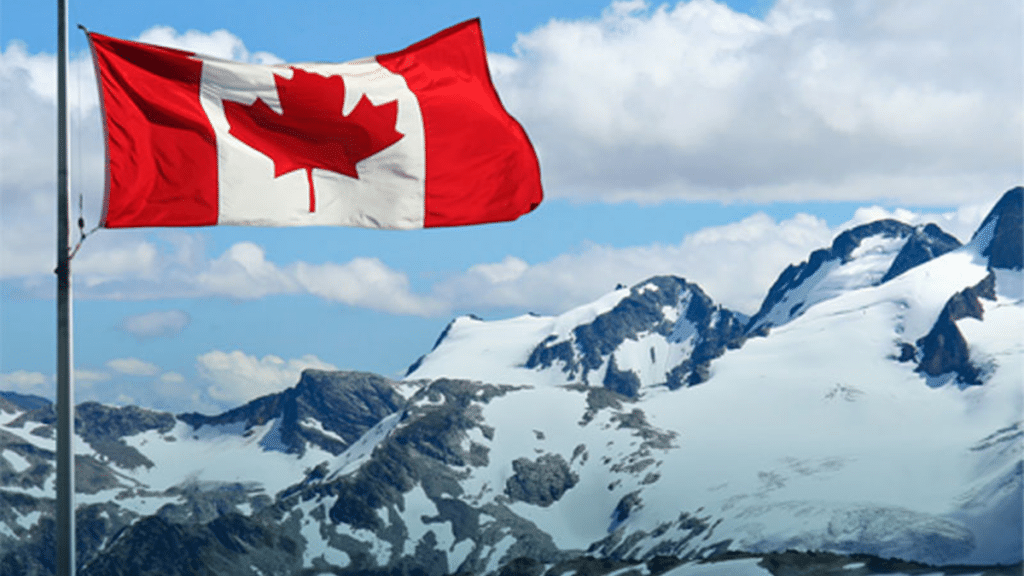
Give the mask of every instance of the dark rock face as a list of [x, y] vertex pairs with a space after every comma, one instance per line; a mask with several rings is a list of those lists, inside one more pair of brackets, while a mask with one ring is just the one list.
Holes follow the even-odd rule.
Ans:
[[627, 494], [621, 498], [612, 514], [612, 521], [608, 531], [612, 532], [626, 520], [631, 514], [634, 511], [642, 506], [642, 501], [639, 496], [640, 491], [635, 491]]
[[981, 384], [979, 369], [970, 362], [968, 344], [956, 325], [956, 321], [969, 317], [983, 321], [983, 307], [979, 299], [995, 300], [995, 277], [991, 272], [979, 283], [953, 295], [947, 302], [933, 327], [927, 335], [917, 341], [917, 346], [921, 353], [918, 371], [934, 376], [952, 372], [957, 373], [959, 380], [968, 386]]
[[[131, 526], [117, 538], [104, 553], [85, 566], [80, 572], [84, 576], [150, 575], [171, 576], [265, 574], [302, 574], [302, 561], [300, 540], [291, 534], [282, 534], [278, 527], [264, 525], [257, 520], [237, 514], [227, 514], [205, 524], [189, 525], [171, 523], [157, 516], [148, 517]], [[253, 565], [261, 567], [260, 572], [252, 571]]]
[[1022, 218], [1024, 199], [1024, 188], [1016, 187], [1006, 192], [986, 217], [975, 233], [974, 238], [983, 233], [989, 233], [989, 225], [995, 226], [991, 231], [992, 237], [981, 254], [988, 257], [990, 268], [998, 268], [1020, 270], [1024, 267], [1024, 224]]
[[25, 410], [35, 410], [46, 407], [52, 403], [49, 400], [40, 396], [22, 394], [11, 391], [0, 391], [0, 410], [6, 411]]
[[[398, 415], [394, 430], [373, 451], [372, 457], [352, 473], [337, 477], [323, 476], [299, 484], [281, 493], [275, 508], [286, 516], [301, 502], [320, 502], [325, 515], [331, 522], [374, 532], [380, 540], [391, 544], [391, 555], [383, 569], [365, 544], [350, 538], [332, 539], [331, 545], [345, 552], [351, 560], [348, 570], [364, 574], [463, 573], [481, 573], [489, 561], [484, 551], [510, 535], [516, 540], [506, 552], [507, 558], [528, 557], [543, 563], [562, 560], [566, 555], [555, 546], [551, 538], [501, 504], [488, 503], [476, 508], [466, 503], [460, 481], [466, 467], [485, 465], [488, 448], [467, 440], [467, 432], [475, 429], [486, 438], [492, 438], [495, 431], [483, 423], [480, 407], [516, 388], [442, 379], [432, 382], [413, 396]], [[438, 516], [420, 518], [423, 523], [448, 523], [457, 543], [469, 540], [474, 546], [461, 565], [447, 570], [446, 552], [435, 548], [429, 534], [416, 543], [414, 556], [402, 555], [409, 532], [400, 516], [410, 492], [418, 486], [437, 508]], [[558, 477], [565, 460], [558, 457], [519, 465], [523, 478], [545, 477], [546, 471], [555, 470], [549, 477]], [[527, 482], [527, 493], [539, 492], [553, 483], [541, 481], [539, 487]], [[483, 513], [494, 519], [485, 524], [479, 519]]]
[[609, 363], [603, 383], [604, 387], [610, 390], [628, 397], [635, 397], [640, 389], [641, 383], [639, 377], [633, 371], [623, 371], [618, 369], [614, 355], [609, 358]]
[[157, 430], [163, 434], [174, 428], [175, 420], [172, 414], [148, 411], [134, 406], [114, 408], [95, 403], [83, 403], [76, 408], [76, 427], [84, 440], [100, 453], [121, 467], [130, 468], [141, 466], [152, 467], [153, 463], [134, 448], [127, 445], [122, 438], [151, 430]]
[[881, 279], [882, 283], [898, 276], [904, 272], [961, 246], [960, 241], [951, 235], [947, 234], [934, 224], [929, 223], [922, 228], [917, 228], [897, 255], [886, 274]]
[[[244, 422], [246, 429], [280, 418], [274, 444], [266, 444], [264, 448], [280, 450], [288, 453], [303, 454], [308, 442], [338, 455], [366, 431], [386, 416], [397, 411], [404, 401], [389, 380], [375, 374], [355, 372], [332, 372], [317, 370], [305, 370], [298, 384], [280, 393], [259, 398], [233, 410], [212, 417], [193, 413], [180, 415], [179, 418], [196, 428], [206, 425], [219, 425]], [[308, 418], [318, 421], [324, 429], [340, 437], [342, 442], [302, 423]]]
[[545, 454], [534, 460], [520, 458], [512, 462], [514, 475], [507, 479], [505, 492], [511, 499], [546, 507], [558, 500], [579, 481], [578, 475], [570, 470], [568, 464], [560, 454]]
[[[633, 372], [620, 369], [613, 354], [624, 341], [652, 333], [660, 334], [670, 341], [679, 342], [692, 335], [694, 348], [689, 358], [672, 372], [665, 384], [672, 388], [699, 383], [707, 379], [707, 366], [728, 348], [738, 348], [743, 340], [744, 316], [717, 305], [696, 285], [677, 277], [659, 276], [630, 288], [631, 292], [611, 310], [598, 316], [591, 322], [574, 328], [570, 339], [560, 341], [552, 335], [535, 347], [525, 364], [526, 368], [548, 368], [559, 362], [569, 376], [587, 383], [589, 374], [608, 362], [608, 368], [600, 385], [627, 396], [635, 397], [640, 385], [639, 377]], [[680, 310], [680, 320], [671, 320], [665, 316], [665, 309]]]

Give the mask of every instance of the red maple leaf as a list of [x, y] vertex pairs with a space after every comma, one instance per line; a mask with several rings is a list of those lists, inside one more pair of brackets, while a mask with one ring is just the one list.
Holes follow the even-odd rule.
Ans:
[[359, 179], [355, 164], [398, 142], [404, 135], [395, 130], [397, 115], [397, 100], [374, 106], [364, 94], [349, 115], [343, 116], [345, 85], [341, 76], [324, 76], [292, 67], [294, 73], [291, 79], [274, 75], [283, 114], [278, 114], [260, 99], [249, 105], [228, 101], [223, 101], [226, 117], [231, 127], [229, 133], [251, 147], [268, 156], [274, 163], [276, 177], [300, 169], [306, 170], [310, 197], [309, 212], [315, 212], [315, 199], [312, 175], [312, 168], [324, 169]]

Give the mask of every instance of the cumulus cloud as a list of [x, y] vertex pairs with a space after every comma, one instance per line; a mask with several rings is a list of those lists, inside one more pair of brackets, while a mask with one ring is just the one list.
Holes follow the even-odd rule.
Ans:
[[245, 46], [243, 41], [229, 31], [222, 29], [208, 33], [192, 30], [181, 33], [168, 26], [155, 26], [142, 33], [137, 40], [141, 42], [189, 51], [219, 58], [243, 62], [263, 64], [277, 64], [283, 62], [279, 57], [267, 52], [261, 52], [251, 53]]
[[241, 351], [226, 352], [214, 350], [197, 357], [197, 368], [201, 377], [210, 382], [207, 392], [214, 400], [231, 404], [239, 404], [269, 394], [278, 392], [296, 384], [303, 369], [311, 368], [329, 370], [337, 370], [335, 366], [325, 362], [313, 355], [306, 355], [299, 358], [285, 360], [275, 355], [267, 355], [262, 358], [248, 355]]
[[[803, 213], [779, 222], [761, 212], [731, 224], [705, 228], [684, 236], [679, 243], [624, 247], [590, 244], [547, 261], [531, 263], [513, 254], [499, 261], [476, 264], [442, 279], [420, 294], [412, 288], [407, 275], [375, 258], [357, 258], [347, 262], [316, 264], [300, 261], [280, 265], [267, 259], [264, 248], [252, 242], [239, 242], [210, 260], [194, 242], [169, 243], [174, 248], [156, 258], [154, 280], [145, 280], [138, 274], [129, 280], [96, 284], [80, 292], [87, 296], [112, 298], [217, 297], [246, 300], [281, 294], [306, 294], [334, 302], [396, 314], [437, 317], [459, 312], [485, 313], [491, 310], [526, 310], [542, 313], [557, 313], [595, 299], [620, 284], [630, 285], [657, 274], [679, 275], [699, 284], [714, 300], [742, 312], [753, 313], [773, 281], [787, 265], [804, 261], [813, 250], [829, 245], [836, 234], [852, 226], [888, 217], [912, 224], [936, 223], [966, 242], [993, 204], [989, 200], [939, 214], [870, 206], [859, 209], [851, 220], [833, 228], [820, 218]], [[183, 311], [163, 311], [128, 317], [119, 324], [120, 328], [140, 338], [177, 335], [191, 320]]]
[[210, 262], [203, 271], [196, 276], [195, 288], [202, 293], [241, 299], [251, 299], [273, 294], [306, 293], [328, 300], [398, 314], [431, 315], [446, 309], [442, 304], [428, 297], [418, 296], [411, 291], [409, 280], [405, 273], [392, 269], [376, 258], [357, 258], [342, 264], [331, 263], [315, 264], [299, 261], [283, 267], [267, 260], [263, 248], [251, 242], [241, 242], [232, 246], [219, 257]]
[[511, 55], [490, 55], [495, 82], [507, 106], [523, 123], [539, 150], [549, 193], [584, 200], [744, 199], [762, 201], [823, 200], [880, 200], [924, 204], [956, 204], [1020, 183], [1022, 84], [1021, 70], [1020, 34], [1021, 4], [1013, 0], [996, 0], [979, 9], [948, 0], [928, 3], [926, 9], [912, 2], [849, 3], [844, 0], [779, 0], [762, 21], [739, 13], [711, 0], [697, 0], [655, 6], [637, 0], [613, 3], [598, 19], [554, 21], [520, 36]]
[[160, 376], [160, 381], [167, 384], [180, 384], [186, 382], [184, 376], [179, 373], [175, 372], [166, 372]]
[[97, 382], [107, 381], [111, 379], [111, 375], [107, 372], [101, 371], [78, 368], [74, 370], [75, 385], [83, 385], [88, 387]]
[[159, 337], [169, 337], [177, 335], [190, 324], [191, 318], [188, 313], [180, 310], [169, 310], [165, 311], [158, 311], [125, 317], [118, 325], [120, 329], [140, 339], [145, 339]]
[[991, 211], [997, 199], [980, 203], [972, 203], [963, 205], [955, 210], [938, 213], [928, 212], [917, 212], [903, 208], [890, 209], [877, 206], [868, 206], [857, 209], [852, 219], [839, 228], [844, 229], [861, 224], [887, 218], [894, 219], [913, 225], [919, 225], [934, 223], [947, 232], [955, 236], [962, 242], [967, 243], [978, 228], [986, 215]]
[[735, 310], [749, 314], [755, 313], [769, 288], [787, 266], [805, 261], [814, 250], [829, 246], [836, 235], [857, 225], [889, 217], [915, 226], [934, 222], [966, 243], [995, 202], [970, 203], [954, 211], [931, 213], [871, 206], [859, 209], [849, 221], [833, 227], [815, 215], [799, 214], [779, 222], [761, 212], [731, 224], [705, 228], [685, 236], [679, 244], [659, 244], [619, 248], [591, 244], [578, 252], [564, 254], [545, 262], [530, 264], [512, 255], [499, 262], [476, 265], [435, 285], [433, 296], [453, 309], [464, 312], [479, 312], [491, 309], [512, 308], [555, 314], [591, 301], [608, 292], [618, 284], [631, 285], [655, 275], [670, 274], [695, 282], [715, 301]]
[[20, 370], [9, 373], [0, 373], [0, 389], [11, 391], [23, 394], [30, 394], [52, 398], [54, 392], [52, 380], [42, 373]]
[[161, 371], [160, 367], [150, 362], [135, 358], [121, 358], [109, 360], [105, 365], [110, 369], [120, 374], [134, 376], [153, 376], [159, 374]]
[[522, 308], [540, 313], [559, 313], [571, 307], [591, 301], [613, 289], [618, 284], [631, 285], [655, 275], [673, 274], [697, 283], [717, 302], [747, 313], [755, 311], [768, 288], [786, 265], [805, 259], [810, 251], [829, 243], [834, 233], [822, 219], [802, 214], [779, 223], [762, 213], [733, 224], [707, 228], [686, 236], [679, 245], [655, 245], [621, 248], [591, 245], [577, 253], [561, 255], [549, 261], [531, 265], [511, 256], [501, 262], [475, 266], [437, 286], [436, 292], [442, 299], [463, 310], [509, 307]]
[[328, 300], [399, 314], [426, 316], [436, 315], [450, 309], [445, 303], [429, 296], [416, 295], [412, 291], [406, 274], [392, 269], [376, 258], [358, 258], [341, 265], [333, 264], [313, 265], [300, 262], [291, 267], [291, 272], [306, 292]]

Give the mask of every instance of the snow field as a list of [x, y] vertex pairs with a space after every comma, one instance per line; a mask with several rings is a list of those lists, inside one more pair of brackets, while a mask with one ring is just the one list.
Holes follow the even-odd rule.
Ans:
[[336, 441], [343, 445], [347, 445], [347, 442], [340, 436], [334, 432], [325, 429], [320, 421], [310, 417], [308, 417], [298, 424], [304, 428], [313, 430], [321, 434], [326, 437]]
[[328, 542], [321, 533], [322, 524], [313, 517], [313, 511], [324, 506], [323, 501], [319, 499], [301, 502], [297, 507], [301, 514], [301, 524], [300, 533], [307, 543], [303, 553], [303, 568], [312, 568], [314, 559], [319, 558], [331, 565], [343, 568], [348, 566], [351, 562], [347, 554], [330, 546]]
[[338, 456], [330, 459], [333, 470], [327, 477], [328, 480], [350, 473], [358, 469], [372, 454], [374, 448], [384, 439], [400, 424], [402, 413], [398, 412], [387, 416], [362, 435], [359, 439]]
[[633, 371], [638, 375], [641, 383], [651, 385], [666, 383], [668, 373], [690, 355], [693, 349], [693, 338], [695, 331], [691, 323], [684, 320], [678, 324], [680, 337], [667, 339], [660, 334], [650, 333], [640, 335], [638, 339], [626, 339], [614, 352], [616, 365], [619, 370]]
[[[612, 514], [618, 501], [627, 493], [636, 490], [647, 473], [659, 470], [655, 462], [640, 472], [611, 472], [610, 467], [623, 462], [637, 449], [640, 441], [629, 428], [618, 428], [618, 423], [610, 421], [612, 410], [602, 410], [586, 427], [578, 424], [587, 409], [585, 393], [561, 388], [534, 388], [513, 392], [492, 400], [483, 410], [484, 421], [495, 428], [494, 438], [486, 444], [490, 449], [489, 466], [472, 470], [472, 475], [462, 485], [470, 495], [487, 494], [483, 499], [493, 499], [504, 492], [506, 480], [515, 474], [511, 463], [520, 457], [534, 460], [546, 453], [561, 455], [580, 479], [578, 483], [562, 495], [561, 499], [547, 507], [515, 501], [508, 508], [551, 536], [561, 549], [585, 549], [593, 542], [606, 536], [613, 520]], [[574, 458], [573, 454], [581, 444], [585, 451]], [[661, 451], [653, 450], [651, 456], [657, 460]], [[624, 405], [625, 413], [632, 410], [632, 405]]]
[[423, 518], [436, 518], [439, 514], [437, 507], [429, 498], [419, 484], [404, 495], [404, 509], [402, 517], [408, 531], [408, 536], [405, 542], [403, 553], [410, 556], [414, 554], [417, 545], [428, 532], [433, 532], [436, 540], [436, 548], [445, 552], [448, 564], [447, 573], [454, 573], [473, 549], [474, 545], [472, 541], [466, 540], [457, 543], [449, 521], [424, 523]]
[[16, 473], [21, 473], [27, 470], [32, 465], [29, 461], [16, 452], [8, 449], [6, 450], [0, 450], [0, 454], [8, 463], [14, 471]]
[[[525, 315], [505, 320], [483, 321], [464, 316], [456, 319], [437, 348], [427, 355], [422, 364], [404, 380], [433, 379], [444, 377], [486, 381], [501, 384], [536, 383], [540, 373], [522, 367], [537, 343], [550, 336], [555, 336], [557, 341], [568, 339], [576, 326], [593, 321], [597, 316], [610, 310], [629, 294], [629, 289], [621, 289], [610, 293], [595, 302], [578, 307], [557, 317]], [[546, 375], [551, 384], [562, 384], [565, 380], [560, 373]]]
[[[240, 423], [224, 426], [203, 426], [197, 430], [180, 420], [171, 431], [165, 434], [152, 430], [124, 438], [127, 444], [136, 448], [155, 464], [152, 468], [140, 467], [126, 473], [152, 490], [161, 491], [186, 482], [225, 482], [258, 483], [270, 496], [294, 483], [296, 478], [302, 478], [307, 470], [324, 461], [330, 461], [335, 457], [328, 452], [310, 445], [301, 459], [292, 454], [265, 449], [266, 436], [274, 431], [277, 423], [275, 419], [244, 432], [244, 425]], [[168, 441], [165, 437], [174, 437], [176, 441]]]

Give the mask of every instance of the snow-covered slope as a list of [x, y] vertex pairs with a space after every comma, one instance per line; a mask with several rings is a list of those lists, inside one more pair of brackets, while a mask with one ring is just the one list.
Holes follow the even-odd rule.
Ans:
[[536, 385], [584, 384], [604, 387], [627, 396], [636, 396], [642, 388], [665, 386], [674, 389], [706, 380], [709, 363], [727, 350], [740, 346], [746, 317], [715, 304], [697, 285], [676, 277], [661, 276], [649, 279], [629, 289], [617, 290], [598, 300], [558, 316], [524, 316], [508, 320], [487, 322], [469, 317], [458, 317], [444, 332], [433, 350], [411, 367], [405, 379], [409, 381], [442, 377]]

